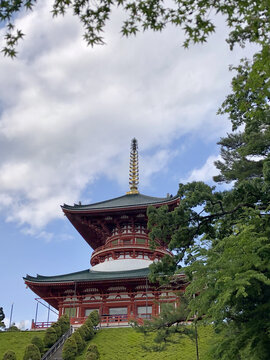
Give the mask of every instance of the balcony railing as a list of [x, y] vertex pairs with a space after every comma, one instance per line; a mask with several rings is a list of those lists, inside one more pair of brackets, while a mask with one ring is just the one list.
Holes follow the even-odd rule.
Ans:
[[[145, 249], [149, 250], [149, 243], [147, 240], [145, 243], [139, 244], [135, 242], [126, 243], [122, 241], [120, 241], [116, 244], [108, 243], [108, 244], [101, 246], [95, 249], [95, 250], [92, 254], [92, 258], [100, 252], [101, 252], [104, 250], [110, 250], [114, 249], [119, 251], [119, 249], [127, 248], [136, 249]], [[170, 253], [166, 248], [162, 247], [158, 247], [154, 249], [156, 250], [154, 251], [160, 251], [163, 253], [170, 254]]]
[[[127, 315], [128, 314], [124, 314], [122, 315], [102, 315], [100, 318], [100, 326], [107, 326], [116, 325], [120, 326], [124, 323], [128, 323], [130, 320], [134, 320], [135, 319], [142, 323], [144, 319], [151, 319], [153, 315], [149, 314], [140, 314], [136, 317]], [[33, 320], [31, 329], [34, 330], [39, 330], [46, 329], [51, 326], [54, 322], [36, 322], [36, 324]], [[87, 318], [88, 317], [73, 317], [75, 318], [70, 318], [70, 324], [74, 326], [83, 324]]]

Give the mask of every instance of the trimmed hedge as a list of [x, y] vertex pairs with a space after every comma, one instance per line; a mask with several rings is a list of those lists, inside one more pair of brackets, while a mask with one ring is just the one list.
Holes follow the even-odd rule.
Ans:
[[43, 339], [37, 336], [34, 336], [31, 341], [31, 343], [37, 346], [40, 352], [40, 354], [43, 354], [44, 350], [44, 344]]
[[77, 353], [80, 354], [84, 349], [86, 345], [85, 341], [82, 338], [79, 332], [78, 331], [77, 329], [71, 336], [72, 337], [75, 339], [77, 346]]
[[3, 360], [16, 360], [16, 355], [14, 351], [10, 350], [9, 350], [5, 352], [3, 356]]
[[95, 311], [92, 311], [88, 317], [89, 318], [90, 318], [92, 322], [94, 327], [98, 326], [100, 322], [100, 318], [99, 314], [97, 310], [93, 310]]
[[97, 360], [98, 359], [100, 358], [100, 355], [96, 344], [90, 344], [87, 349], [86, 355], [86, 359], [88, 359], [88, 355], [91, 354], [95, 354]]
[[61, 329], [61, 335], [62, 335], [67, 332], [70, 327], [70, 321], [69, 317], [65, 314], [66, 315], [62, 315], [58, 320], [57, 323], [60, 325]]
[[65, 342], [63, 347], [62, 356], [63, 360], [73, 360], [76, 358], [77, 352], [78, 351], [76, 342], [74, 338], [74, 337], [70, 336]]
[[33, 344], [29, 344], [28, 346], [27, 344], [24, 355], [23, 360], [39, 360], [41, 359], [41, 355], [39, 350], [37, 346]]
[[57, 340], [58, 339], [57, 336], [56, 330], [52, 327], [48, 327], [45, 332], [43, 341], [46, 348], [50, 348]]

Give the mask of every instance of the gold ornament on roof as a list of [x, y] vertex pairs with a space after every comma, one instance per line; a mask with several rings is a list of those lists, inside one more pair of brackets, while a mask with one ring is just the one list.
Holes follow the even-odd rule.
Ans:
[[130, 191], [127, 192], [127, 194], [137, 194], [139, 193], [138, 188], [139, 180], [139, 176], [138, 157], [138, 144], [136, 138], [133, 138], [131, 142], [130, 160], [129, 173], [129, 183]]

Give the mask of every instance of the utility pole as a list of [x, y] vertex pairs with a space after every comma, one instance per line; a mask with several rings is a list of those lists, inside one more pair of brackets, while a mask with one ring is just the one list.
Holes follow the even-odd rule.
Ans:
[[13, 310], [14, 303], [13, 302], [11, 306], [10, 319], [9, 328], [10, 328], [12, 324], [12, 320]]

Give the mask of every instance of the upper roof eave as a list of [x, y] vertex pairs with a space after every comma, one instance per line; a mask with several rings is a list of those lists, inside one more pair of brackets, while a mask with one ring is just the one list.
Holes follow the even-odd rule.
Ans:
[[144, 277], [147, 277], [149, 273], [149, 268], [145, 268], [141, 269], [123, 271], [107, 272], [95, 271], [88, 269], [78, 272], [60, 275], [54, 276], [47, 276], [37, 275], [36, 277], [30, 276], [27, 273], [26, 277], [23, 277], [24, 281], [29, 284], [68, 284], [76, 282], [86, 282], [99, 281], [123, 279], [132, 279]]
[[169, 205], [175, 202], [179, 199], [179, 195], [163, 198], [152, 197], [141, 194], [131, 194], [123, 196], [92, 204], [86, 205], [82, 205], [76, 204], [73, 206], [65, 204], [61, 207], [64, 212], [80, 213], [116, 211], [122, 209], [134, 209], [145, 208], [151, 205], [159, 206], [164, 205]]

